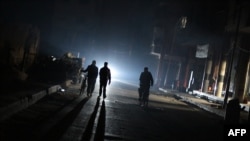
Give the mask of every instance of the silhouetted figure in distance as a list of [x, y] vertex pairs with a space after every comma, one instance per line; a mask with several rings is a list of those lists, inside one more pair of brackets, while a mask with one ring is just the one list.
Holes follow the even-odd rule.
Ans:
[[104, 67], [101, 68], [99, 73], [100, 83], [99, 96], [100, 98], [101, 94], [103, 94], [103, 98], [106, 98], [106, 88], [107, 84], [110, 84], [111, 82], [111, 73], [109, 68], [108, 67], [108, 62], [104, 62]]
[[149, 91], [151, 85], [152, 87], [154, 82], [151, 72], [148, 71], [148, 67], [145, 67], [143, 72], [141, 72], [139, 80], [140, 81], [139, 94], [139, 101], [141, 106], [148, 106], [148, 103]]
[[98, 75], [98, 67], [96, 66], [96, 62], [97, 61], [93, 60], [91, 65], [88, 65], [87, 69], [85, 70], [83, 70], [83, 72], [87, 72], [87, 96], [91, 96], [94, 90], [96, 82], [96, 79]]
[[231, 99], [228, 103], [226, 108], [225, 121], [226, 124], [233, 124], [235, 125], [240, 124], [240, 112], [244, 110], [245, 106], [241, 107], [240, 103], [238, 98], [233, 98], [235, 99]]

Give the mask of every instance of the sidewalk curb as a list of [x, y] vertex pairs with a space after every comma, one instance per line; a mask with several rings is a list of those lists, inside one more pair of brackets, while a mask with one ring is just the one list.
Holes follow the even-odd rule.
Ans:
[[61, 85], [55, 85], [43, 90], [42, 90], [34, 94], [27, 96], [24, 97], [19, 100], [4, 107], [2, 107], [0, 108], [0, 112], [1, 118], [0, 116], [0, 121], [4, 120], [14, 114], [26, 108], [35, 103], [42, 98], [47, 95], [49, 95], [58, 91], [61, 87]]
[[196, 102], [191, 100], [191, 99], [184, 97], [186, 96], [181, 96], [177, 94], [175, 94], [175, 96], [188, 103], [195, 105], [200, 108], [204, 110], [215, 114], [221, 117], [224, 117], [225, 113], [225, 111], [222, 111], [217, 109], [210, 106], [209, 106], [202, 104]]

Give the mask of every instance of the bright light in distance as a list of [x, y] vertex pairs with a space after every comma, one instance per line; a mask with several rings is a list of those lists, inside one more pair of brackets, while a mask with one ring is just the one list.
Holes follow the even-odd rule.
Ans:
[[[101, 68], [104, 67], [104, 62], [108, 62], [108, 68], [110, 69], [111, 73], [111, 77], [112, 81], [114, 79], [123, 81], [127, 81], [132, 82], [130, 81], [135, 81], [137, 82], [139, 75], [139, 74], [141, 70], [137, 70], [137, 67], [134, 67], [133, 62], [129, 62], [129, 61], [125, 59], [123, 60], [122, 58], [118, 60], [117, 58], [113, 59], [106, 59], [108, 60], [101, 58], [95, 57], [96, 62], [96, 66], [97, 66], [99, 70], [98, 73], [99, 73], [100, 71]], [[89, 64], [92, 62], [88, 62], [85, 64]], [[98, 75], [99, 78], [99, 74]], [[87, 65], [86, 66], [87, 68]]]
[[109, 65], [108, 67], [110, 68], [111, 74], [111, 78], [117, 78], [121, 77], [121, 69], [118, 69], [120, 68], [113, 65]]
[[[123, 69], [118, 66], [120, 65], [117, 65], [112, 62], [108, 62], [108, 68], [110, 69], [111, 75], [111, 79], [115, 78], [116, 79], [121, 79], [122, 75]], [[97, 65], [99, 69], [99, 72], [100, 70], [103, 66], [103, 64], [99, 63], [97, 63]]]
[[133, 83], [137, 80], [139, 76], [134, 73], [134, 71], [127, 67], [120, 65], [114, 64], [110, 64], [109, 66], [111, 73], [111, 79], [115, 79], [117, 80], [129, 82]]

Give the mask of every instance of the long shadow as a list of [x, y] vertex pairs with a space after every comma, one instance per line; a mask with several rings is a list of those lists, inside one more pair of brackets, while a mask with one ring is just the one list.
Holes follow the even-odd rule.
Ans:
[[89, 141], [91, 138], [94, 125], [96, 115], [97, 115], [98, 110], [99, 106], [100, 99], [98, 96], [96, 103], [93, 113], [92, 113], [89, 121], [85, 131], [83, 134], [81, 141]]
[[73, 122], [74, 120], [82, 109], [82, 108], [84, 105], [89, 99], [90, 98], [85, 98], [73, 109], [75, 110], [73, 110], [66, 115], [63, 119], [54, 126], [50, 130], [47, 134], [39, 139], [37, 139], [43, 141], [45, 140], [49, 140], [47, 141], [51, 140], [56, 141], [60, 139], [61, 137], [70, 126]]
[[105, 106], [105, 102], [103, 99], [101, 108], [100, 113], [100, 115], [98, 121], [97, 127], [94, 139], [94, 141], [104, 141], [105, 133], [105, 125], [106, 113]]

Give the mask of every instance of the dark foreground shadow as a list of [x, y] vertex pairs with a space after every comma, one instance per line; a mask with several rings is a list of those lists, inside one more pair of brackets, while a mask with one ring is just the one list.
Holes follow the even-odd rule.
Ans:
[[97, 127], [94, 139], [94, 141], [104, 141], [105, 133], [105, 125], [106, 113], [105, 106], [105, 102], [103, 99], [101, 108], [100, 113], [100, 115], [98, 121]]
[[40, 139], [35, 139], [41, 141], [46, 141], [44, 140], [48, 141], [52, 140], [55, 141], [60, 139], [61, 137], [72, 123], [73, 123], [74, 120], [82, 109], [82, 108], [84, 105], [89, 99], [90, 98], [85, 98], [74, 108], [75, 109], [66, 115], [68, 116], [66, 116], [52, 128], [50, 130], [45, 136], [41, 137], [38, 138]]
[[95, 119], [98, 111], [100, 99], [98, 96], [96, 103], [93, 113], [92, 113], [89, 121], [85, 131], [83, 134], [82, 139], [81, 141], [89, 141], [91, 138], [94, 125]]

